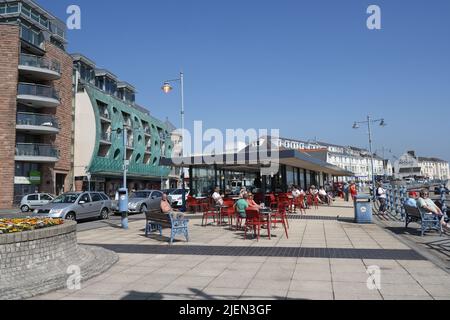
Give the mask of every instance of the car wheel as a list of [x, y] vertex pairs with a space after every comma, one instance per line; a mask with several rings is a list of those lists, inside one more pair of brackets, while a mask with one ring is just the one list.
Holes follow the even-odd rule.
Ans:
[[71, 212], [72, 213], [68, 213], [65, 218], [65, 220], [74, 221], [76, 221], [76, 217], [75, 213]]
[[30, 208], [26, 205], [25, 205], [21, 207], [21, 211], [24, 213], [26, 213], [30, 211]]
[[145, 204], [141, 206], [140, 211], [142, 213], [146, 213], [147, 211], [147, 207]]
[[100, 217], [101, 220], [105, 220], [109, 219], [109, 210], [107, 208], [103, 208], [105, 209], [102, 209]]

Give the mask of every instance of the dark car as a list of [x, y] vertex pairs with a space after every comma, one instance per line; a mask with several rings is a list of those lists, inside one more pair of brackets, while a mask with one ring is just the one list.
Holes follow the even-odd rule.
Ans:
[[[434, 191], [435, 195], [441, 195], [441, 189], [443, 188], [439, 187], [435, 187], [435, 190]], [[445, 191], [446, 194], [450, 194], [450, 190], [446, 187], [444, 187]]]

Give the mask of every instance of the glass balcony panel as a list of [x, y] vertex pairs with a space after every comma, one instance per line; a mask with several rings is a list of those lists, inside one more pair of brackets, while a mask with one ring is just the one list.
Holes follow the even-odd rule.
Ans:
[[52, 115], [47, 115], [28, 113], [18, 113], [17, 116], [17, 125], [39, 126], [42, 126], [54, 128], [58, 129], [59, 125], [55, 117], [51, 116]]
[[52, 87], [33, 84], [19, 83], [18, 90], [18, 94], [21, 95], [28, 95], [37, 96], [56, 99], [57, 100], [59, 100], [59, 96], [56, 90]]
[[59, 158], [59, 153], [57, 149], [53, 146], [52, 145], [34, 144], [17, 144], [16, 147], [16, 156], [35, 157], [40, 157]]
[[33, 67], [51, 70], [56, 72], [61, 73], [61, 65], [58, 61], [54, 60], [51, 60], [44, 58], [32, 55], [25, 54], [21, 54], [20, 57], [20, 65]]

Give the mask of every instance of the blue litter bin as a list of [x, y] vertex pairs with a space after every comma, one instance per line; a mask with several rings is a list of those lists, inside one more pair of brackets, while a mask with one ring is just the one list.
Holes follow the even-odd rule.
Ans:
[[122, 188], [118, 190], [119, 194], [119, 201], [118, 208], [119, 206], [119, 211], [121, 214], [121, 218], [122, 228], [124, 229], [128, 229], [128, 191], [126, 188]]
[[355, 213], [355, 222], [359, 224], [368, 224], [372, 223], [372, 200], [370, 196], [364, 195], [358, 195], [360, 196], [356, 196], [354, 203]]

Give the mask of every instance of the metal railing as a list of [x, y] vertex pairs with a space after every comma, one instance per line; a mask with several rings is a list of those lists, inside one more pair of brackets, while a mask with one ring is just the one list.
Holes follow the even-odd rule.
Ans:
[[53, 87], [34, 84], [24, 83], [19, 83], [18, 88], [18, 94], [21, 95], [28, 95], [37, 96], [56, 99], [57, 100], [59, 100], [59, 96], [57, 92]]
[[53, 145], [38, 144], [18, 143], [16, 146], [16, 156], [47, 157], [55, 158], [59, 158], [59, 152]]
[[41, 114], [27, 113], [23, 113], [19, 112], [18, 114], [17, 112], [16, 123], [18, 125], [39, 126], [43, 126], [51, 128], [59, 129], [59, 124], [56, 118], [56, 117], [49, 115]]
[[46, 69], [57, 72], [57, 73], [61, 73], [61, 65], [58, 61], [45, 58], [33, 55], [25, 54], [21, 54], [20, 56], [20, 60], [19, 65], [23, 66], [27, 66]]
[[101, 135], [101, 141], [111, 142], [112, 140], [112, 134], [109, 132], [103, 132]]

